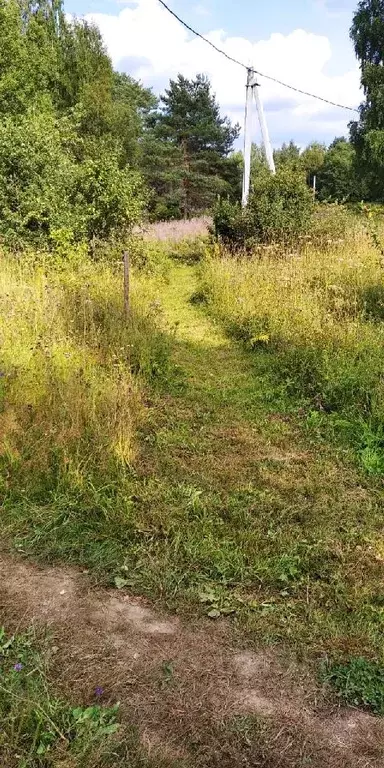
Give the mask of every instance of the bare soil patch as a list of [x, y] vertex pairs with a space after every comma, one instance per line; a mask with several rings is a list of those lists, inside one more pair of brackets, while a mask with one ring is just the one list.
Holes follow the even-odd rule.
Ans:
[[164, 616], [142, 599], [118, 592], [93, 588], [86, 574], [67, 568], [41, 568], [2, 554], [0, 558], [0, 599], [1, 621], [9, 630], [23, 629], [32, 623], [48, 627], [52, 636], [52, 675], [59, 690], [73, 700], [84, 701], [91, 699], [96, 686], [103, 686], [106, 700], [121, 700], [123, 716], [133, 719], [139, 727], [146, 750], [180, 766], [272, 766], [314, 766], [318, 768], [377, 768], [384, 764], [384, 722], [372, 715], [351, 709], [329, 709], [309, 670], [275, 649], [242, 650], [235, 647], [231, 627], [226, 621], [212, 622], [201, 620], [188, 624], [176, 617]]

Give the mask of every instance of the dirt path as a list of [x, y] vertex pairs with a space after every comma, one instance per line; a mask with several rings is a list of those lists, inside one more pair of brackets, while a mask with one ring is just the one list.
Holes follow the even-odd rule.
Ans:
[[[255, 650], [237, 646], [229, 620], [186, 622], [177, 617], [162, 615], [147, 602], [123, 592], [94, 589], [87, 573], [67, 568], [41, 568], [4, 554], [0, 556], [0, 619], [10, 630], [36, 625], [50, 628], [53, 649], [51, 674], [56, 685], [71, 701], [88, 702], [97, 686], [105, 688], [104, 700], [122, 702], [122, 716], [137, 723], [145, 750], [161, 766], [184, 768], [289, 768], [378, 768], [384, 764], [384, 722], [357, 710], [331, 708], [309, 670], [275, 648]], [[261, 439], [248, 413], [258, 414], [258, 403], [252, 399], [249, 359], [188, 300], [195, 286], [193, 269], [180, 266], [161, 296], [170, 322], [178, 322], [176, 359], [189, 379], [189, 399], [175, 399], [170, 422], [165, 399], [163, 444], [159, 439], [152, 460], [160, 476], [179, 474], [200, 481], [202, 488], [207, 475], [213, 487], [231, 486], [260, 470], [263, 460], [277, 462], [279, 482], [294, 471], [305, 479], [309, 468], [299, 446], [295, 452], [285, 450], [285, 424], [278, 423], [270, 445]], [[188, 452], [198, 428], [199, 447]], [[161, 437], [161, 413], [156, 428]]]
[[80, 701], [90, 700], [96, 686], [104, 687], [106, 700], [121, 700], [124, 717], [133, 718], [139, 727], [144, 745], [151, 756], [158, 753], [159, 760], [167, 758], [182, 766], [267, 766], [370, 767], [383, 765], [384, 756], [384, 724], [372, 716], [353, 710], [327, 710], [309, 674], [290, 659], [271, 650], [253, 651], [233, 648], [230, 629], [225, 621], [214, 623], [204, 620], [188, 625], [174, 617], [158, 615], [145, 601], [121, 593], [91, 588], [88, 576], [70, 569], [37, 567], [4, 555], [0, 559], [0, 603], [2, 619], [9, 627], [23, 628], [35, 624], [49, 627], [55, 652], [52, 674], [63, 693]]

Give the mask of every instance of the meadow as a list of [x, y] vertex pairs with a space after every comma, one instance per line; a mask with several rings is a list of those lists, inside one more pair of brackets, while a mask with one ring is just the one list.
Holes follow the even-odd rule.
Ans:
[[[357, 671], [355, 700], [381, 713], [384, 611], [381, 586], [384, 555], [382, 531], [383, 417], [383, 341], [384, 293], [380, 250], [360, 217], [352, 215], [336, 235], [328, 232], [329, 222], [295, 250], [269, 247], [238, 257], [201, 235], [197, 240], [139, 242], [132, 248], [131, 313], [124, 317], [122, 263], [108, 257], [93, 262], [79, 249], [55, 259], [47, 253], [29, 252], [19, 257], [2, 252], [0, 262], [1, 367], [0, 390], [2, 547], [43, 563], [67, 563], [85, 568], [94, 582], [146, 597], [187, 619], [207, 616], [213, 621], [228, 618], [239, 641], [255, 647], [264, 644], [288, 648], [323, 673], [348, 701], [349, 663]], [[59, 729], [83, 727], [81, 710], [76, 715], [53, 695], [53, 719]], [[96, 707], [90, 715], [98, 740], [104, 728], [115, 724], [116, 711], [101, 714]], [[33, 718], [25, 755], [34, 754], [41, 743], [40, 730]], [[8, 673], [13, 686], [19, 683], [12, 663]], [[5, 712], [18, 701], [7, 694]], [[29, 653], [29, 639], [16, 641]]]

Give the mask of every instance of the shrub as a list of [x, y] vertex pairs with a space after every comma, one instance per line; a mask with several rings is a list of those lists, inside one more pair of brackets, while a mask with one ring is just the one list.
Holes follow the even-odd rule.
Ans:
[[117, 233], [123, 238], [140, 221], [145, 198], [142, 182], [139, 175], [128, 168], [120, 168], [117, 155], [109, 148], [99, 143], [97, 152], [88, 146], [88, 154], [84, 154], [70, 122], [65, 119], [57, 120], [48, 109], [45, 113], [29, 114], [16, 118], [8, 118], [0, 125], [0, 236], [5, 243], [15, 246], [31, 243], [41, 246], [55, 246], [57, 237], [62, 245], [63, 235], [70, 245], [76, 242], [110, 238]]
[[14, 245], [24, 241], [47, 242], [51, 230], [66, 226], [73, 230], [68, 197], [68, 190], [74, 170], [70, 157], [63, 150], [60, 132], [52, 115], [48, 111], [44, 114], [32, 115], [13, 119], [9, 117], [0, 124], [0, 234], [5, 241]]
[[228, 201], [221, 201], [216, 208], [214, 215], [214, 234], [231, 248], [249, 250], [258, 243], [263, 244], [282, 243], [288, 245], [309, 231], [313, 210], [313, 201], [309, 190], [302, 175], [283, 167], [275, 174], [262, 175], [253, 188], [247, 208], [243, 209], [237, 204], [233, 204]]
[[140, 175], [127, 168], [119, 169], [118, 156], [108, 149], [100, 152], [99, 156], [86, 159], [76, 167], [72, 183], [68, 191], [70, 203], [74, 213], [77, 238], [83, 239], [90, 241], [96, 238], [107, 239], [118, 232], [123, 239], [141, 219], [145, 198], [143, 185]]
[[308, 232], [313, 212], [313, 203], [311, 194], [305, 181], [304, 176], [287, 168], [282, 167], [276, 174], [261, 178], [259, 183], [255, 185], [251, 195], [249, 204], [251, 219], [254, 227], [257, 240], [263, 243], [271, 243], [276, 242], [291, 243], [304, 234]]
[[220, 200], [216, 206], [213, 217], [213, 226], [212, 230], [216, 238], [220, 240], [230, 249], [238, 250], [251, 248], [255, 241], [255, 233], [249, 209], [245, 210], [241, 208], [239, 203], [233, 203], [228, 200]]

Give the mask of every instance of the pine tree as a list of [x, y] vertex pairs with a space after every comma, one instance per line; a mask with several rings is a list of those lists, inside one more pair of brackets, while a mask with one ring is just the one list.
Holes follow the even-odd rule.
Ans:
[[[199, 75], [191, 81], [179, 74], [177, 80], [171, 80], [169, 87], [161, 98], [161, 109], [152, 117], [152, 148], [155, 140], [163, 145], [159, 152], [166, 157], [170, 167], [167, 172], [166, 163], [160, 177], [164, 195], [172, 200], [174, 205], [179, 206], [179, 213], [186, 218], [211, 207], [218, 194], [230, 191], [225, 177], [228, 172], [228, 157], [239, 134], [239, 126], [231, 126], [229, 119], [220, 115], [220, 109], [215, 97], [212, 93], [209, 80], [204, 75]], [[150, 184], [159, 195], [158, 168], [155, 174], [153, 167], [147, 167], [147, 177]]]

